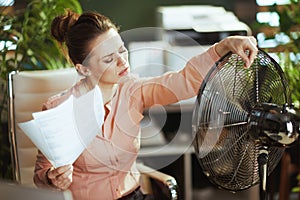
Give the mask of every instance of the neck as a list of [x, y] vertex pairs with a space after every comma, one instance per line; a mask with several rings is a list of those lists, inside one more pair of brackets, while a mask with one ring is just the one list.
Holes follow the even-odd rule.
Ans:
[[[118, 85], [119, 84], [109, 83], [98, 82], [98, 85], [101, 90], [103, 101], [104, 105], [105, 104], [111, 100], [115, 93], [117, 89]], [[85, 78], [81, 80], [78, 85], [79, 93], [79, 95], [81, 95], [86, 93], [95, 87], [95, 86], [97, 83], [89, 79]]]
[[118, 84], [112, 84], [102, 83], [98, 83], [98, 84], [100, 88], [102, 93], [103, 101], [104, 104], [110, 101], [113, 97], [117, 89]]

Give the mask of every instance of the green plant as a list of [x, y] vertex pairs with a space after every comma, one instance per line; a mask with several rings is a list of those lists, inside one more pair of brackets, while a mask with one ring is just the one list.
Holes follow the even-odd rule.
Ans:
[[280, 32], [281, 32], [289, 38], [288, 42], [284, 44], [280, 44], [285, 48], [284, 53], [281, 57], [283, 61], [282, 65], [287, 77], [289, 81], [290, 88], [292, 92], [292, 98], [297, 108], [299, 108], [300, 94], [300, 84], [299, 86], [300, 78], [300, 53], [299, 55], [300, 49], [300, 0], [291, 0], [290, 5], [285, 5], [282, 9], [278, 9], [278, 7], [274, 6], [274, 11], [278, 13], [279, 17], [280, 28]]
[[277, 45], [275, 49], [267, 49], [265, 50], [275, 51], [279, 59], [279, 64], [283, 69], [288, 80], [290, 89], [292, 92], [292, 100], [298, 110], [300, 107], [300, 50], [300, 0], [290, 0], [290, 4], [286, 5], [274, 5], [270, 7], [269, 11], [276, 13], [279, 17], [279, 28], [274, 28], [267, 24], [259, 24], [258, 28], [266, 30], [268, 29], [269, 34], [266, 34], [266, 39], [273, 39]]
[[[1, 91], [0, 102], [0, 121], [3, 126], [7, 126], [8, 109], [7, 84], [8, 75], [11, 71], [15, 71], [43, 69], [50, 69], [70, 67], [69, 63], [63, 56], [60, 51], [60, 47], [50, 35], [50, 30], [52, 19], [56, 16], [65, 12], [65, 9], [69, 9], [82, 14], [82, 9], [78, 0], [28, 0], [28, 4], [25, 8], [13, 11], [13, 13], [6, 12], [5, 7], [0, 9], [0, 41], [3, 46], [0, 50], [0, 87]], [[7, 138], [8, 132], [6, 128], [4, 131], [2, 127], [0, 134], [0, 177], [7, 177], [3, 169], [10, 170], [6, 167], [7, 163], [3, 162], [5, 155], [9, 154], [8, 141], [3, 141]]]

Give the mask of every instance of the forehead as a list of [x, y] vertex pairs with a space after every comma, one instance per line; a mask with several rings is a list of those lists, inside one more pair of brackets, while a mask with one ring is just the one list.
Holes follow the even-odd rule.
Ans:
[[111, 54], [118, 50], [123, 43], [123, 42], [118, 32], [114, 29], [110, 29], [110, 30], [100, 35], [93, 41], [91, 45], [92, 49], [88, 57], [92, 57], [96, 55], [101, 57]]
[[99, 36], [92, 44], [92, 49], [91, 54], [97, 53], [97, 55], [101, 54], [103, 56], [110, 54], [114, 52], [118, 49], [119, 49], [123, 42], [118, 32], [114, 29], [110, 29], [110, 30], [100, 35]]

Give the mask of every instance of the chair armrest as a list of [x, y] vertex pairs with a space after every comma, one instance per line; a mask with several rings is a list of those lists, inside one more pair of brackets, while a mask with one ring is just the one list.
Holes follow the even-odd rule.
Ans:
[[175, 178], [169, 175], [156, 170], [152, 168], [141, 163], [137, 163], [137, 168], [141, 174], [143, 182], [142, 187], [143, 188], [144, 187], [145, 189], [145, 185], [143, 187], [143, 183], [144, 184], [149, 184], [149, 182], [151, 186], [150, 192], [149, 190], [149, 186], [146, 186], [147, 193], [148, 192], [152, 193], [156, 199], [164, 200], [165, 199], [177, 200], [178, 198], [178, 186]]

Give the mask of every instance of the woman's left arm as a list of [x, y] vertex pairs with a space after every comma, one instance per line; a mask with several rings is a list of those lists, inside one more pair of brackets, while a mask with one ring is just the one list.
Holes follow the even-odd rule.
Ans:
[[[177, 102], [181, 100], [190, 98], [196, 95], [204, 78], [210, 69], [219, 58], [231, 51], [241, 56], [245, 63], [245, 67], [249, 67], [252, 63], [256, 55], [258, 50], [256, 46], [257, 44], [255, 38], [250, 36], [230, 36], [217, 43], [205, 52], [190, 59], [184, 68], [178, 72], [171, 72], [167, 73], [162, 76], [149, 79], [142, 83], [141, 93], [144, 105], [144, 107], [149, 107], [155, 104], [165, 105]], [[250, 51], [248, 55], [245, 52], [246, 50]]]

